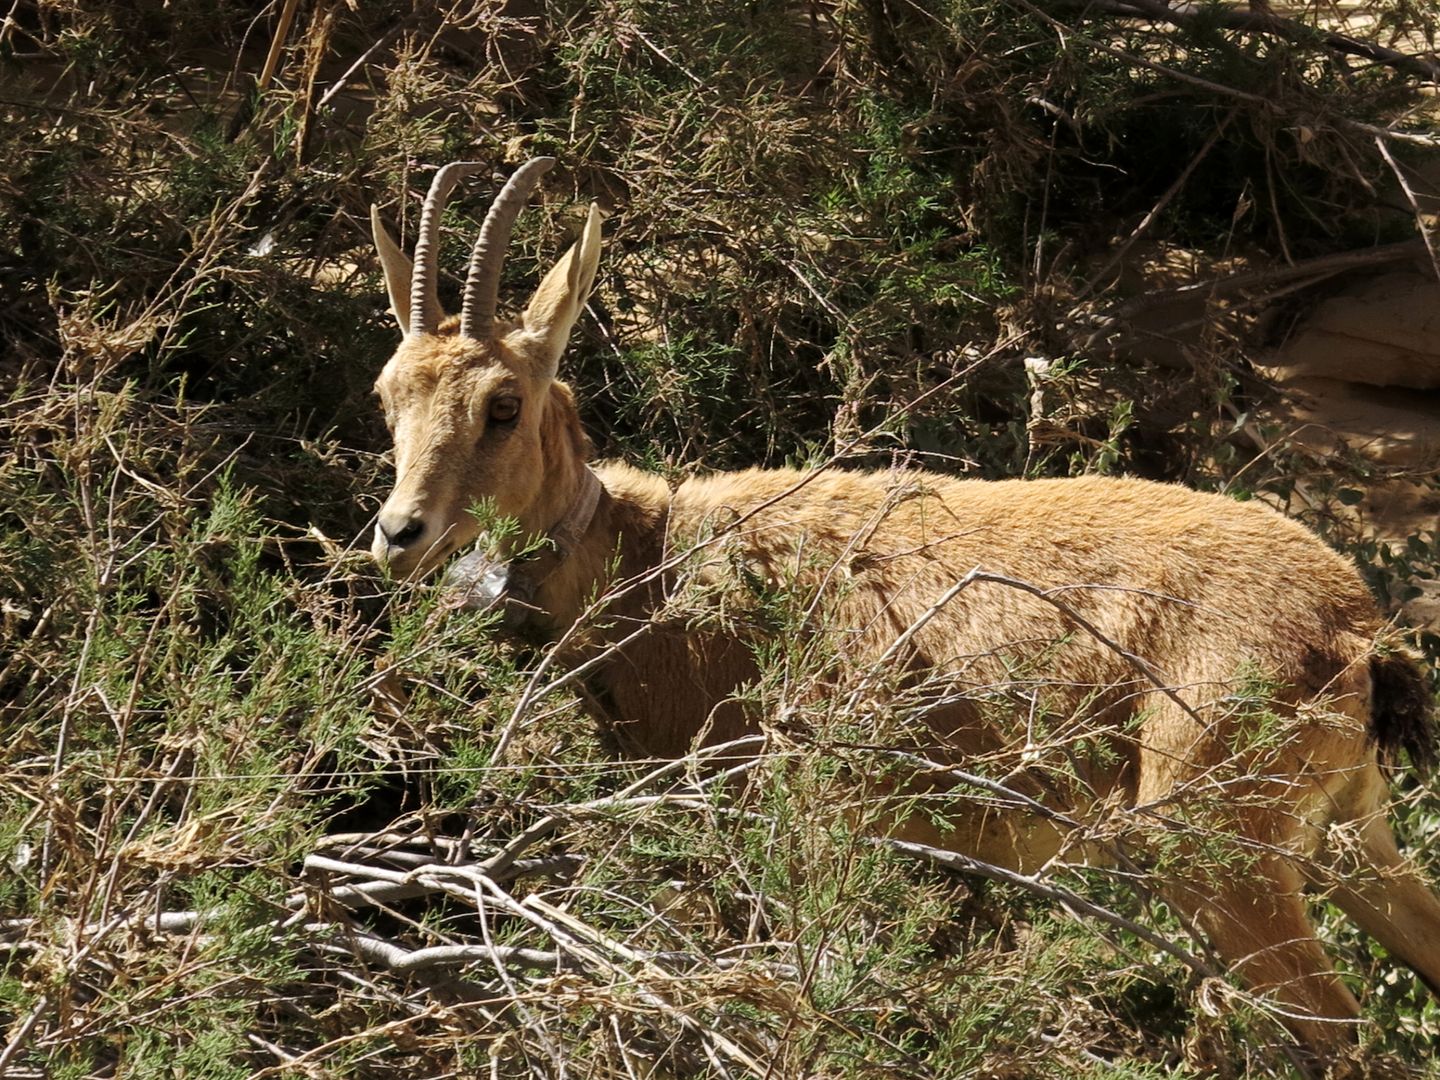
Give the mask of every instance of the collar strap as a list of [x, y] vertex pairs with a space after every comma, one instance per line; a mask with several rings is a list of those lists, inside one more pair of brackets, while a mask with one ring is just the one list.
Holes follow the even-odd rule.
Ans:
[[593, 521], [603, 487], [599, 479], [587, 465], [581, 465], [580, 489], [567, 512], [550, 531], [549, 536], [561, 560], [568, 557], [578, 545]]
[[[505, 569], [495, 591], [495, 600], [506, 596], [524, 609], [533, 610], [533, 601], [538, 586], [554, 572], [572, 554], [591, 525], [604, 487], [588, 466], [582, 465], [580, 490], [566, 513], [549, 532], [550, 550], [543, 550], [528, 558], [511, 561]], [[528, 616], [517, 612], [513, 607], [506, 613], [505, 624], [513, 629], [523, 624]]]

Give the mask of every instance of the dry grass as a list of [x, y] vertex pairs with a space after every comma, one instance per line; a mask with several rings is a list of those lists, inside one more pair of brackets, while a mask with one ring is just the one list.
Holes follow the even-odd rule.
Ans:
[[[354, 550], [383, 485], [382, 434], [367, 388], [392, 339], [363, 225], [370, 200], [412, 232], [415, 195], [439, 160], [558, 151], [563, 166], [523, 228], [509, 274], [527, 280], [594, 197], [611, 212], [606, 272], [570, 367], [602, 448], [669, 470], [845, 456], [847, 464], [908, 460], [986, 475], [1111, 469], [1282, 486], [1297, 463], [1279, 454], [1252, 468], [1235, 420], [1256, 388], [1233, 341], [1180, 370], [1114, 360], [1101, 329], [1133, 317], [1094, 268], [1115, 237], [1303, 258], [1408, 235], [1414, 221], [1366, 124], [1405, 127], [1385, 142], [1401, 169], [1427, 153], [1415, 76], [1383, 65], [1345, 69], [1321, 43], [1083, 16], [1058, 5], [759, 4], [721, 16], [691, 4], [355, 4], [43, 3], [20, 0], [0, 29], [0, 335], [0, 859], [0, 1074], [8, 1076], [1171, 1076], [1211, 1064], [1235, 1076], [1283, 1075], [1288, 1059], [1264, 1008], [1210, 972], [1202, 948], [1133, 882], [1074, 867], [1019, 881], [971, 864], [959, 875], [860, 832], [867, 777], [901, 765], [834, 746], [859, 717], [841, 707], [792, 723], [815, 657], [778, 655], [753, 704], [768, 732], [756, 760], [722, 783], [692, 760], [619, 763], [605, 751], [563, 673], [422, 589], [392, 590]], [[1343, 929], [1332, 929], [1378, 1024], [1367, 1056], [1376, 1075], [1424, 1074], [1440, 1017], [1410, 976]], [[1048, 440], [1027, 433], [1026, 355], [1047, 358]], [[1431, 853], [1434, 807], [1419, 787], [1404, 802], [1417, 857]], [[479, 182], [456, 203], [461, 236], [490, 192]]]

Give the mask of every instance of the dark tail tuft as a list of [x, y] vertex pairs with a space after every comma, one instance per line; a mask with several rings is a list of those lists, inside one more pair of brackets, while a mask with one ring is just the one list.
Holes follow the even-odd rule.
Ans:
[[1407, 652], [1397, 650], [1377, 653], [1370, 660], [1372, 683], [1372, 735], [1377, 741], [1383, 759], [1394, 762], [1403, 748], [1416, 768], [1426, 769], [1433, 767], [1437, 760], [1437, 732], [1432, 712], [1433, 698], [1426, 678], [1415, 660]]

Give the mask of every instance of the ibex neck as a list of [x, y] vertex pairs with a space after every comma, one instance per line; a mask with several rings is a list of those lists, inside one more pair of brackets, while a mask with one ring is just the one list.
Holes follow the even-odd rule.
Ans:
[[552, 632], [564, 633], [595, 599], [617, 583], [645, 579], [646, 583], [611, 598], [609, 613], [640, 619], [654, 600], [652, 591], [660, 587], [647, 574], [663, 561], [665, 524], [669, 506], [669, 488], [661, 478], [612, 462], [600, 465], [596, 473], [584, 466], [597, 500], [583, 528], [576, 514], [577, 537], [567, 556], [536, 590], [535, 602]]
[[520, 518], [523, 534], [554, 537], [557, 530], [582, 534], [594, 510], [598, 481], [586, 463], [590, 452], [589, 442], [584, 433], [569, 388], [555, 381], [550, 387], [541, 420], [540, 435], [543, 469], [537, 496]]

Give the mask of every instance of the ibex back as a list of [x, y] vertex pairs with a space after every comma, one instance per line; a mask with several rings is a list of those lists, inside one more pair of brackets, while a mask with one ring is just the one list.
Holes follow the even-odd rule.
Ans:
[[[375, 218], [375, 237], [403, 340], [376, 383], [395, 442], [397, 485], [378, 515], [373, 555], [398, 575], [425, 574], [478, 535], [471, 508], [483, 499], [549, 548], [494, 577], [493, 589], [553, 635], [564, 631], [611, 582], [628, 579], [585, 646], [612, 652], [590, 677], [591, 696], [623, 745], [647, 755], [682, 755], [695, 741], [722, 742], [759, 726], [733, 695], [757, 675], [756, 647], [772, 629], [734, 608], [707, 620], [661, 618], [681, 574], [721, 595], [731, 580], [785, 582], [816, 594], [804, 635], [833, 644], [824, 686], [855, 698], [856, 715], [896, 718], [916, 756], [960, 768], [976, 761], [1053, 812], [1029, 813], [951, 796], [943, 769], [903, 789], [940, 810], [895, 821], [895, 834], [1028, 871], [1070, 848], [1066, 822], [1130, 821], [1167, 835], [1162, 894], [1206, 931], [1218, 954], [1253, 988], [1277, 1001], [1291, 1031], [1323, 1061], [1353, 1040], [1359, 1007], [1325, 955], [1307, 916], [1306, 885], [1322, 888], [1360, 925], [1440, 992], [1440, 902], [1396, 850], [1381, 763], [1404, 750], [1420, 765], [1434, 757], [1428, 690], [1410, 658], [1383, 645], [1384, 620], [1355, 569], [1302, 527], [1261, 506], [1145, 481], [1097, 478], [995, 482], [956, 480], [928, 473], [750, 471], [690, 480], [677, 486], [618, 463], [591, 466], [575, 403], [556, 368], [597, 273], [601, 220], [592, 206], [580, 240], [545, 277], [517, 322], [495, 319], [500, 266], [515, 217], [550, 160], [534, 159], [514, 174], [487, 216], [470, 265], [461, 317], [445, 319], [436, 297], [434, 256], [441, 204], [468, 162], [440, 170], [424, 208], [413, 266]], [[1230, 838], [1245, 868], [1217, 874], [1192, 836]], [[1048, 774], [1036, 766], [1063, 759], [1068, 766]]]

